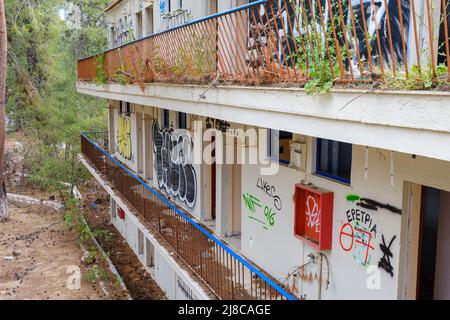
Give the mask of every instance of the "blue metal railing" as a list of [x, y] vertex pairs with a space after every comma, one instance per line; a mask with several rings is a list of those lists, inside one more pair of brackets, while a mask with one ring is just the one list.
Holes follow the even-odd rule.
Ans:
[[259, 5], [264, 4], [269, 0], [260, 0], [241, 6], [237, 7], [217, 13], [216, 14], [210, 15], [194, 20], [188, 22], [165, 30], [155, 33], [146, 36], [139, 39], [134, 40], [106, 50], [99, 51], [98, 53], [79, 59], [81, 61], [92, 58], [101, 54], [105, 53], [122, 48], [129, 45], [160, 35], [185, 27], [195, 24], [199, 23], [230, 14], [236, 12], [250, 8]]
[[180, 216], [184, 218], [187, 222], [193, 226], [238, 261], [270, 286], [284, 298], [288, 300], [297, 300], [294, 296], [286, 291], [286, 290], [255, 267], [217, 238], [193, 219], [184, 213], [178, 208], [150, 186], [138, 176], [127, 168], [110, 154], [104, 150], [96, 143], [91, 140], [87, 135], [97, 134], [97, 132], [82, 132], [81, 136], [87, 140], [91, 145], [116, 165], [126, 172], [130, 176], [142, 185], [147, 190]]

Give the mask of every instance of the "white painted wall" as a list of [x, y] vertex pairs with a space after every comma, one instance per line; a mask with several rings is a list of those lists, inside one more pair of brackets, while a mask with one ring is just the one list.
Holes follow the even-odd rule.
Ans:
[[[141, 12], [142, 16], [142, 36], [148, 36], [147, 29], [147, 24], [152, 23], [153, 27], [153, 33], [157, 33], [165, 29], [160, 9], [160, 0], [151, 1], [135, 0], [125, 0], [120, 2], [106, 11], [108, 29], [108, 38], [110, 42], [110, 47], [115, 47], [133, 40], [138, 38], [136, 14]], [[182, 9], [186, 10], [190, 13], [189, 17], [189, 21], [199, 19], [211, 14], [208, 4], [209, 0], [183, 0], [183, 5]], [[248, 0], [218, 0], [218, 11], [220, 12], [248, 3]], [[133, 31], [133, 35], [123, 39], [122, 41], [118, 41], [118, 33], [128, 30], [129, 27]], [[179, 0], [166, 0], [166, 3], [171, 2], [171, 6], [172, 12], [179, 8]], [[145, 9], [149, 7], [153, 8], [153, 16], [151, 21], [145, 16]], [[125, 29], [119, 27], [119, 20], [124, 21], [126, 16], [128, 23]], [[115, 39], [114, 41], [111, 32], [111, 27], [115, 28]]]
[[[334, 205], [332, 239], [332, 249], [324, 252], [330, 264], [323, 263], [323, 278], [325, 282], [329, 270], [330, 283], [328, 288], [323, 284], [321, 299], [395, 299], [401, 296], [400, 282], [399, 278], [403, 267], [400, 263], [401, 247], [405, 245], [400, 243], [406, 230], [401, 225], [405, 225], [406, 213], [399, 215], [383, 209], [376, 211], [365, 210], [347, 201], [346, 195], [354, 194], [402, 209], [405, 194], [403, 189], [404, 181], [450, 191], [450, 162], [396, 152], [391, 154], [388, 150], [370, 147], [368, 153], [367, 180], [365, 176], [366, 146], [353, 145], [352, 173], [351, 185], [346, 185], [315, 175], [315, 138], [296, 136], [307, 142], [308, 148], [306, 173], [282, 166], [276, 176], [263, 177], [267, 182], [274, 186], [283, 203], [282, 209], [277, 212], [275, 225], [267, 230], [254, 221], [249, 219], [249, 212], [244, 203], [241, 203], [242, 217], [242, 253], [278, 279], [283, 279], [295, 267], [307, 263], [309, 253], [317, 254], [316, 250], [295, 237], [293, 233], [294, 223], [294, 185], [304, 180], [324, 189], [334, 192]], [[394, 277], [380, 269], [380, 290], [368, 290], [366, 283], [370, 276], [367, 266], [359, 265], [355, 260], [353, 252], [347, 253], [341, 248], [339, 235], [342, 227], [347, 221], [347, 211], [357, 208], [368, 213], [377, 225], [377, 232], [372, 243], [371, 256], [369, 265], [377, 265], [383, 255], [380, 246], [384, 234], [386, 243], [396, 236], [391, 248], [393, 255], [391, 263], [394, 268]], [[255, 185], [260, 175], [260, 167], [256, 165], [243, 165], [242, 170], [242, 193], [250, 193], [260, 199], [264, 205], [271, 205], [271, 200]], [[305, 294], [307, 299], [319, 299], [317, 280], [296, 282], [298, 293]], [[201, 206], [208, 194], [200, 191], [196, 202], [199, 206], [193, 209], [186, 208], [182, 203], [177, 203], [199, 218], [207, 206]], [[123, 231], [132, 247], [134, 246], [133, 234], [137, 234], [136, 230], [125, 225], [125, 230], [133, 230], [129, 233]], [[154, 108], [138, 106], [139, 112], [155, 114], [162, 124], [161, 114], [154, 113]], [[168, 286], [172, 287], [174, 276], [170, 274], [161, 274]], [[309, 271], [314, 275], [319, 273], [319, 264], [314, 264]], [[176, 112], [171, 111], [171, 122], [177, 125]], [[202, 181], [200, 166], [198, 169], [198, 181]], [[118, 230], [124, 230], [123, 226], [117, 223]], [[263, 212], [259, 212], [261, 220], [265, 219]], [[217, 193], [222, 193], [219, 182]], [[393, 175], [393, 184], [391, 184], [391, 171]], [[223, 217], [217, 216], [218, 222]]]
[[[185, 267], [176, 260], [173, 252], [169, 252], [164, 245], [159, 242], [148, 228], [142, 224], [139, 218], [135, 216], [131, 209], [113, 189], [109, 186], [89, 163], [82, 158], [81, 161], [89, 171], [108, 193], [111, 198], [111, 208], [119, 207], [125, 210], [125, 219], [123, 220], [118, 217], [112, 219], [112, 223], [128, 243], [140, 260], [145, 268], [159, 285], [165, 292], [169, 299], [183, 300], [187, 298], [180, 288], [177, 279], [181, 279], [181, 281], [190, 291], [193, 298], [197, 300], [208, 300], [213, 297], [210, 292], [205, 291], [197, 279], [192, 277], [191, 273], [186, 270]], [[148, 268], [146, 265], [147, 256], [138, 255], [137, 240], [138, 229], [142, 231], [145, 244], [148, 240], [154, 247], [153, 255], [154, 253], [155, 268]], [[144, 255], [148, 254], [148, 250], [144, 250]]]
[[[322, 299], [396, 299], [398, 295], [397, 289], [399, 280], [400, 243], [401, 229], [402, 216], [383, 209], [377, 211], [363, 210], [369, 213], [377, 224], [377, 234], [373, 244], [370, 264], [377, 265], [382, 255], [380, 248], [383, 234], [388, 242], [396, 235], [391, 249], [393, 256], [391, 263], [394, 268], [394, 278], [381, 269], [381, 290], [369, 290], [366, 285], [368, 277], [367, 268], [356, 263], [352, 253], [347, 253], [340, 247], [339, 236], [343, 224], [347, 223], [346, 211], [357, 206], [346, 201], [347, 194], [355, 194], [397, 207], [402, 209], [403, 193], [403, 181], [409, 181], [450, 191], [450, 182], [447, 177], [450, 170], [450, 163], [421, 157], [413, 159], [411, 155], [394, 153], [394, 186], [390, 182], [391, 163], [389, 151], [369, 148], [368, 180], [364, 180], [365, 154], [366, 147], [353, 145], [352, 184], [348, 186], [316, 176], [312, 167], [314, 157], [312, 147], [313, 139], [309, 138], [308, 168], [307, 174], [282, 166], [277, 176], [263, 177], [275, 187], [283, 202], [283, 210], [277, 213], [275, 226], [269, 230], [262, 229], [259, 224], [248, 219], [249, 211], [242, 203], [242, 251], [248, 257], [278, 278], [285, 278], [292, 267], [302, 265], [308, 261], [307, 254], [317, 251], [293, 236], [294, 219], [294, 185], [305, 180], [317, 186], [334, 192], [333, 233], [332, 250], [324, 252], [329, 259], [330, 283], [328, 290], [322, 289]], [[270, 206], [271, 201], [255, 184], [260, 175], [258, 166], [246, 165], [242, 171], [242, 193], [249, 192], [259, 198], [261, 202]], [[317, 281], [309, 282], [299, 281], [297, 285], [299, 292], [306, 294], [307, 299], [317, 299]], [[313, 274], [318, 273], [318, 264], [311, 269]], [[327, 269], [324, 263], [325, 280]], [[261, 220], [264, 215], [260, 213]]]

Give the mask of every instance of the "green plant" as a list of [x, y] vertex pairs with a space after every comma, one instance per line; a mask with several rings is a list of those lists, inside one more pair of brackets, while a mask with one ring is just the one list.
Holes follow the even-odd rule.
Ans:
[[408, 78], [403, 74], [397, 74], [396, 78], [393, 75], [386, 72], [384, 78], [382, 85], [382, 89], [414, 90], [429, 90], [439, 85], [443, 84], [448, 83], [447, 79], [447, 66], [444, 64], [440, 64], [436, 66], [435, 71], [435, 77], [433, 74], [431, 63], [425, 68], [421, 67], [417, 65], [413, 65], [410, 69], [408, 74]]
[[96, 74], [95, 83], [99, 85], [103, 85], [107, 83], [109, 79], [109, 76], [106, 70], [104, 65], [105, 61], [105, 53], [102, 53], [96, 57]]
[[[308, 94], [324, 94], [330, 91], [333, 85], [336, 76], [340, 71], [339, 61], [337, 55], [337, 48], [334, 36], [330, 21], [325, 31], [322, 26], [310, 23], [308, 19], [304, 19], [302, 29], [304, 30], [299, 30], [298, 35], [295, 39], [298, 48], [302, 48], [295, 56], [289, 56], [289, 58], [294, 58], [295, 64], [295, 68], [299, 69], [302, 73], [307, 74], [309, 79], [305, 85], [305, 89]], [[305, 14], [302, 10], [300, 6], [296, 5], [296, 9], [297, 15]], [[335, 25], [340, 25], [340, 16], [333, 17]], [[339, 48], [341, 56], [345, 56], [346, 52], [345, 48]], [[340, 31], [336, 36], [343, 37], [343, 31]], [[314, 16], [313, 20], [319, 18]]]
[[90, 247], [87, 253], [88, 253], [86, 257], [84, 259], [84, 263], [88, 265], [90, 265], [96, 262], [97, 260], [97, 251], [95, 247]]
[[108, 279], [109, 277], [107, 270], [98, 266], [92, 266], [94, 267], [88, 269], [86, 273], [83, 275], [83, 279], [88, 282], [90, 283], [94, 283], [98, 280], [103, 281]]

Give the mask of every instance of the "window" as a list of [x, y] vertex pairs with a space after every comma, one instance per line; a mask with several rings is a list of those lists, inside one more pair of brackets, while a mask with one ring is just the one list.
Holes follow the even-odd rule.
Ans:
[[326, 139], [317, 139], [317, 153], [316, 174], [348, 184], [350, 184], [351, 175], [352, 153], [352, 144], [345, 143]]
[[178, 128], [181, 129], [187, 129], [187, 117], [186, 113], [182, 112], [178, 112]]
[[123, 108], [122, 101], [119, 101], [119, 106], [118, 111], [119, 115], [122, 115], [123, 111]]
[[275, 130], [271, 129], [269, 132], [269, 156], [272, 160], [277, 161], [283, 164], [289, 165], [290, 161], [290, 143], [293, 138], [293, 134], [290, 132]]
[[131, 104], [130, 102], [126, 102], [126, 116], [128, 116], [128, 118], [131, 114]]
[[164, 109], [163, 112], [163, 127], [165, 128], [169, 128], [170, 126], [170, 111], [166, 109]]
[[144, 253], [144, 236], [143, 232], [139, 229], [138, 230], [138, 253], [139, 255], [143, 255]]
[[160, 0], [160, 11], [161, 15], [165, 15], [163, 14], [167, 13], [167, 11], [168, 9], [170, 13], [170, 0]]
[[137, 39], [141, 39], [143, 35], [142, 29], [142, 14], [143, 13], [139, 12], [137, 13], [136, 14], [136, 33], [135, 31], [136, 37]]
[[148, 7], [145, 9], [146, 19], [146, 35], [150, 35], [154, 33], [153, 22], [153, 9], [152, 7]]
[[218, 4], [217, 0], [209, 0], [208, 3], [208, 11], [207, 15], [211, 15], [217, 13], [218, 11]]

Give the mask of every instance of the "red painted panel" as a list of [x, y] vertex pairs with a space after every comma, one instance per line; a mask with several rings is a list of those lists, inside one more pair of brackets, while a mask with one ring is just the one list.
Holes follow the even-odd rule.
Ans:
[[334, 194], [331, 192], [311, 186], [307, 186], [302, 184], [297, 184], [295, 194], [295, 217], [294, 230], [295, 236], [312, 246], [320, 250], [327, 250], [331, 249], [332, 238], [333, 204]]
[[125, 218], [125, 212], [122, 208], [118, 208], [117, 211], [117, 215], [120, 219], [124, 220]]

